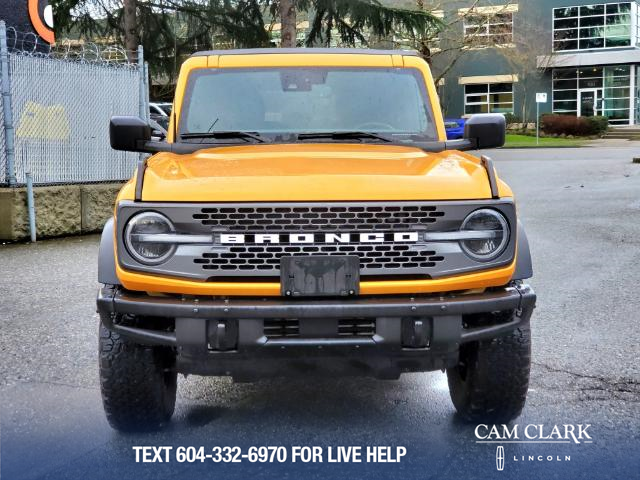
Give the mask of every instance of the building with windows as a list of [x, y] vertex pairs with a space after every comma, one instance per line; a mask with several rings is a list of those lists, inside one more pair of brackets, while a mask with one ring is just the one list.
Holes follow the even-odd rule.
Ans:
[[502, 3], [483, 1], [472, 12], [459, 6], [462, 2], [448, 2], [447, 17], [467, 42], [464, 47], [436, 57], [434, 71], [448, 71], [440, 83], [441, 100], [447, 117], [457, 117], [477, 113], [511, 113], [526, 121], [535, 121], [536, 93], [547, 93], [548, 102], [540, 105], [540, 112], [583, 116], [606, 115], [612, 125], [632, 125], [640, 123], [640, 105], [637, 99], [640, 92], [640, 7], [637, 0], [593, 4], [594, 0], [543, 0], [506, 2]]

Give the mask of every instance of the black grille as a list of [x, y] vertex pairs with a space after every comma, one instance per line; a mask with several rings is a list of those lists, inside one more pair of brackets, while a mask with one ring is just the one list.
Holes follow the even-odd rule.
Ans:
[[[203, 252], [193, 257], [193, 261], [208, 278], [233, 275], [279, 276], [280, 258], [288, 256], [329, 255], [354, 255], [360, 258], [361, 275], [430, 275], [430, 271], [436, 271], [446, 261], [442, 252], [437, 252], [432, 246], [413, 242], [393, 241], [393, 234], [410, 231], [436, 231], [440, 228], [450, 228], [450, 220], [445, 214], [446, 208], [437, 205], [414, 202], [367, 203], [293, 204], [223, 204], [202, 206], [189, 215], [207, 229], [215, 232], [246, 235], [246, 243], [222, 245], [218, 248]], [[323, 243], [318, 239], [327, 233], [351, 234], [351, 242]], [[303, 234], [313, 233], [317, 237], [314, 243], [290, 243], [286, 234]], [[257, 243], [254, 238], [255, 234], [270, 234], [281, 235], [280, 243]], [[383, 242], [360, 242], [359, 236], [365, 233], [381, 233], [385, 235]]]
[[375, 319], [357, 318], [352, 319], [343, 319], [339, 320], [338, 331], [338, 336], [343, 337], [363, 337], [361, 336], [370, 337], [375, 335], [376, 328]]
[[433, 205], [377, 205], [365, 206], [345, 205], [343, 206], [304, 206], [292, 207], [280, 206], [258, 207], [239, 207], [227, 206], [202, 208], [199, 213], [193, 214], [193, 218], [206, 226], [214, 228], [226, 228], [234, 232], [280, 232], [285, 231], [298, 232], [323, 230], [358, 231], [374, 231], [384, 230], [393, 231], [414, 229], [421, 225], [431, 225], [444, 216], [444, 212]]
[[299, 321], [296, 319], [265, 319], [263, 328], [264, 334], [267, 338], [280, 338], [299, 337]]
[[414, 268], [432, 268], [444, 260], [443, 256], [436, 255], [435, 251], [427, 249], [430, 247], [404, 244], [385, 244], [365, 245], [361, 244], [319, 245], [264, 245], [254, 246], [230, 246], [228, 252], [217, 252], [205, 253], [199, 258], [194, 259], [195, 263], [200, 264], [204, 270], [221, 271], [250, 270], [266, 271], [279, 270], [281, 256], [328, 255], [356, 255], [360, 257], [361, 270], [364, 274], [368, 270], [385, 269], [392, 270]]
[[[376, 323], [374, 318], [349, 318], [339, 320], [336, 328], [336, 324], [331, 325], [331, 323], [325, 324], [323, 328], [326, 330], [323, 336], [334, 338], [339, 337], [371, 337], [375, 335], [376, 331]], [[264, 334], [268, 339], [301, 338], [300, 327], [300, 320], [296, 319], [264, 319], [263, 330]], [[312, 320], [303, 320], [303, 322], [318, 322], [317, 318]]]

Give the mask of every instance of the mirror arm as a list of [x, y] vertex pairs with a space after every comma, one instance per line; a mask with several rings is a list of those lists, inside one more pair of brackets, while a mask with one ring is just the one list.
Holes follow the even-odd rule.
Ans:
[[173, 152], [173, 144], [161, 141], [155, 141], [150, 140], [146, 141], [142, 141], [141, 146], [139, 151], [150, 153], [163, 152]]
[[165, 152], [181, 155], [179, 154], [190, 154], [206, 148], [215, 148], [216, 146], [211, 144], [193, 143], [169, 143], [165, 141], [142, 141], [139, 151], [150, 153]]
[[[412, 146], [419, 148], [426, 152], [433, 153], [438, 153], [447, 150], [455, 150], [464, 151], [477, 149], [478, 144], [477, 139], [470, 139], [466, 138], [462, 139], [443, 141], [419, 142], [415, 142]], [[397, 145], [405, 146], [405, 143], [397, 143]]]
[[478, 149], [478, 142], [476, 138], [462, 138], [464, 139], [452, 140], [446, 142], [446, 150], [456, 150], [465, 151]]

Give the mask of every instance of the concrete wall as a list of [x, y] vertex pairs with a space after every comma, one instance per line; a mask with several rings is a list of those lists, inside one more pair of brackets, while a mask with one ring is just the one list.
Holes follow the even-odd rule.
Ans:
[[[34, 187], [37, 238], [41, 238], [86, 233], [99, 232], [108, 218], [112, 215], [115, 198], [122, 185], [121, 183], [110, 183], [108, 184], [76, 185], [67, 185]], [[29, 226], [26, 188], [0, 188], [0, 240], [13, 241], [29, 238]]]

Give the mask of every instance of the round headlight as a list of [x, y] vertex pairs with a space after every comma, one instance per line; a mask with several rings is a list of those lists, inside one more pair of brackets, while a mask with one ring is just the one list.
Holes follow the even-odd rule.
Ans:
[[459, 243], [465, 253], [475, 260], [482, 261], [489, 261], [495, 259], [503, 252], [507, 245], [509, 240], [509, 229], [508, 222], [502, 214], [492, 209], [479, 209], [467, 216], [461, 227], [461, 231], [466, 232], [478, 232], [477, 239], [464, 240]]
[[143, 212], [132, 217], [127, 224], [124, 237], [127, 249], [132, 256], [138, 261], [144, 264], [153, 265], [162, 263], [168, 259], [175, 251], [176, 245], [172, 243], [158, 242], [153, 241], [154, 236], [160, 234], [168, 234], [174, 232], [174, 227], [170, 220], [163, 215], [155, 212]]

